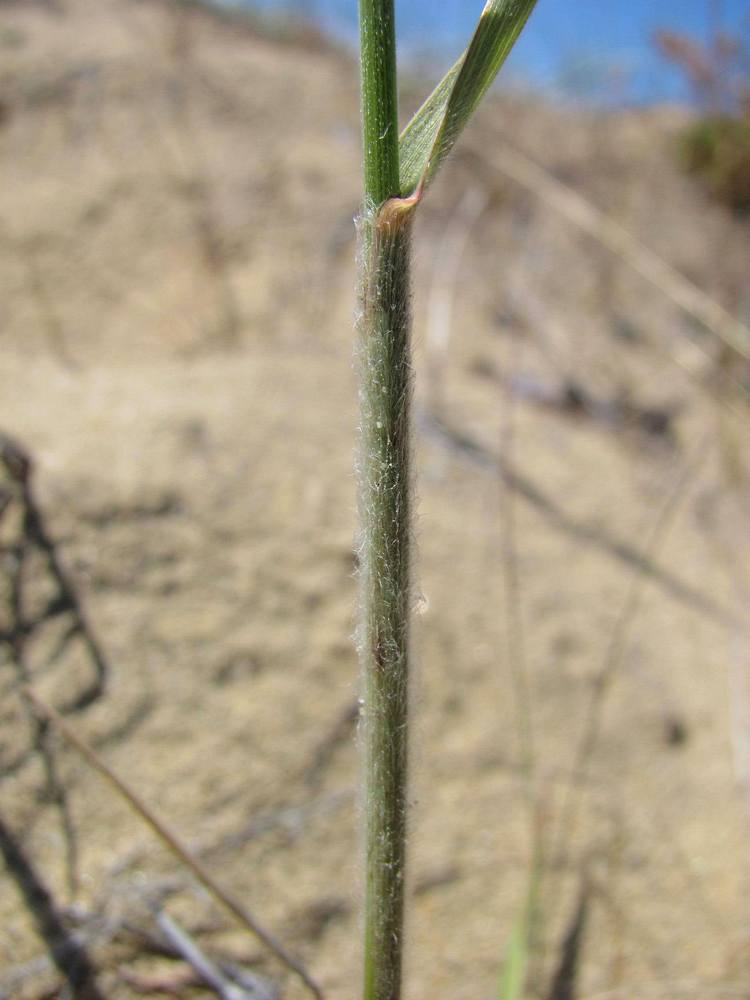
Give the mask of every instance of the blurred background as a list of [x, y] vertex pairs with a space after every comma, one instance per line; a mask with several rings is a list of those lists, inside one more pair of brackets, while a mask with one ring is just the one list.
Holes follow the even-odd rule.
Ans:
[[[582, 0], [574, 11], [562, 0], [549, 0], [535, 12], [534, 30], [523, 34], [505, 66], [503, 87], [513, 84], [550, 96], [580, 98], [596, 103], [628, 104], [661, 102], [671, 100], [691, 101], [696, 97], [684, 75], [662, 57], [654, 40], [665, 29], [688, 34], [694, 42], [708, 47], [719, 35], [735, 36], [748, 33], [748, 7], [740, 0], [644, 0], [605, 6], [592, 0]], [[399, 38], [404, 57], [431, 60], [457, 55], [470, 35], [482, 6], [464, 0], [445, 0], [436, 13], [434, 5], [419, 0], [400, 0], [396, 5]], [[222, 0], [225, 6], [261, 12], [268, 16], [290, 15], [309, 21], [352, 47], [357, 39], [357, 6], [349, 0]]]
[[[303, 997], [301, 983], [218, 909], [129, 809], [31, 709], [22, 690], [30, 682], [320, 980], [330, 1000], [348, 1000], [359, 991], [356, 546], [355, 218], [361, 193], [355, 5], [330, 1], [248, 5], [180, 0], [0, 0], [0, 853], [0, 998], [230, 995]], [[750, 372], [750, 30], [746, 5], [735, 0], [594, 4], [541, 0], [512, 58], [424, 204], [414, 237], [416, 544], [412, 906], [406, 994], [411, 1000], [494, 998], [513, 927], [529, 925], [526, 996], [548, 1000], [750, 997], [750, 709], [748, 407]], [[467, 41], [482, 4], [399, 4], [404, 123]], [[174, 924], [213, 962], [223, 986], [208, 985], [169, 934]]]

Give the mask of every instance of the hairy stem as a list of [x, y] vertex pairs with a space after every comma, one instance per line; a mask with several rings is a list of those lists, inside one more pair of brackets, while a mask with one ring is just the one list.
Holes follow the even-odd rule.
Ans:
[[392, 226], [377, 219], [361, 237], [370, 243], [363, 250], [365, 275], [360, 343], [361, 383], [360, 391], [361, 423], [360, 489], [362, 601], [360, 647], [364, 676], [365, 814], [366, 883], [365, 915], [365, 1000], [395, 1000], [399, 997], [403, 930], [408, 738], [408, 643], [410, 600], [409, 575], [410, 521], [409, 430], [410, 367], [408, 288], [409, 222]]
[[361, 585], [360, 652], [364, 686], [363, 727], [365, 782], [365, 829], [364, 1000], [397, 1000], [401, 996], [407, 801], [410, 499], [409, 444], [409, 409], [411, 386], [409, 289], [409, 262], [412, 203], [398, 199], [398, 143], [393, 0], [360, 0], [365, 207], [360, 227], [360, 298], [359, 339], [361, 424], [359, 470]]

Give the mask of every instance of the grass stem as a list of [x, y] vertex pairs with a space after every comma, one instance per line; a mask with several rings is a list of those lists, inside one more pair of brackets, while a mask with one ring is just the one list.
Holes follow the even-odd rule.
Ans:
[[365, 784], [364, 1000], [398, 1000], [401, 994], [406, 840], [409, 683], [408, 679], [410, 507], [409, 434], [411, 382], [409, 276], [410, 237], [412, 205], [399, 199], [399, 173], [394, 11], [392, 0], [360, 0], [362, 95], [365, 206], [360, 225], [360, 313], [359, 317], [360, 421], [359, 481], [361, 580], [360, 652], [363, 674], [363, 729]]

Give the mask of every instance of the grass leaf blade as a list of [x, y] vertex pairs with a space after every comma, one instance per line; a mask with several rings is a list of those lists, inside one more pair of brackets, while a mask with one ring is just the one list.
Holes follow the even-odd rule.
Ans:
[[526, 976], [526, 970], [528, 959], [528, 937], [526, 923], [526, 913], [524, 912], [516, 920], [512, 929], [506, 952], [500, 983], [499, 1000], [521, 1000]]
[[538, 917], [540, 887], [543, 868], [543, 859], [540, 841], [535, 846], [535, 854], [531, 866], [526, 894], [522, 907], [513, 924], [506, 948], [500, 979], [498, 993], [498, 1000], [522, 1000], [525, 992], [528, 968]]
[[458, 62], [452, 67], [420, 108], [402, 133], [399, 146], [401, 192], [405, 195], [426, 187], [431, 181], [493, 81], [535, 6], [537, 0], [488, 0], [467, 50]]
[[400, 184], [402, 194], [406, 196], [416, 190], [425, 171], [425, 167], [435, 143], [442, 124], [451, 95], [465, 57], [465, 52], [446, 74], [430, 95], [424, 102], [403, 131], [399, 140]]

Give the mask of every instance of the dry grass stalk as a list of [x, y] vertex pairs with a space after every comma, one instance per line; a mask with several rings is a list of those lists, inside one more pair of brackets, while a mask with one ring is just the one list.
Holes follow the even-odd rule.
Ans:
[[642, 243], [615, 220], [600, 210], [580, 194], [558, 180], [533, 160], [505, 142], [491, 152], [474, 145], [470, 146], [472, 153], [536, 195], [566, 218], [621, 258], [635, 271], [657, 288], [682, 310], [700, 323], [740, 357], [750, 361], [750, 329], [653, 251]]

